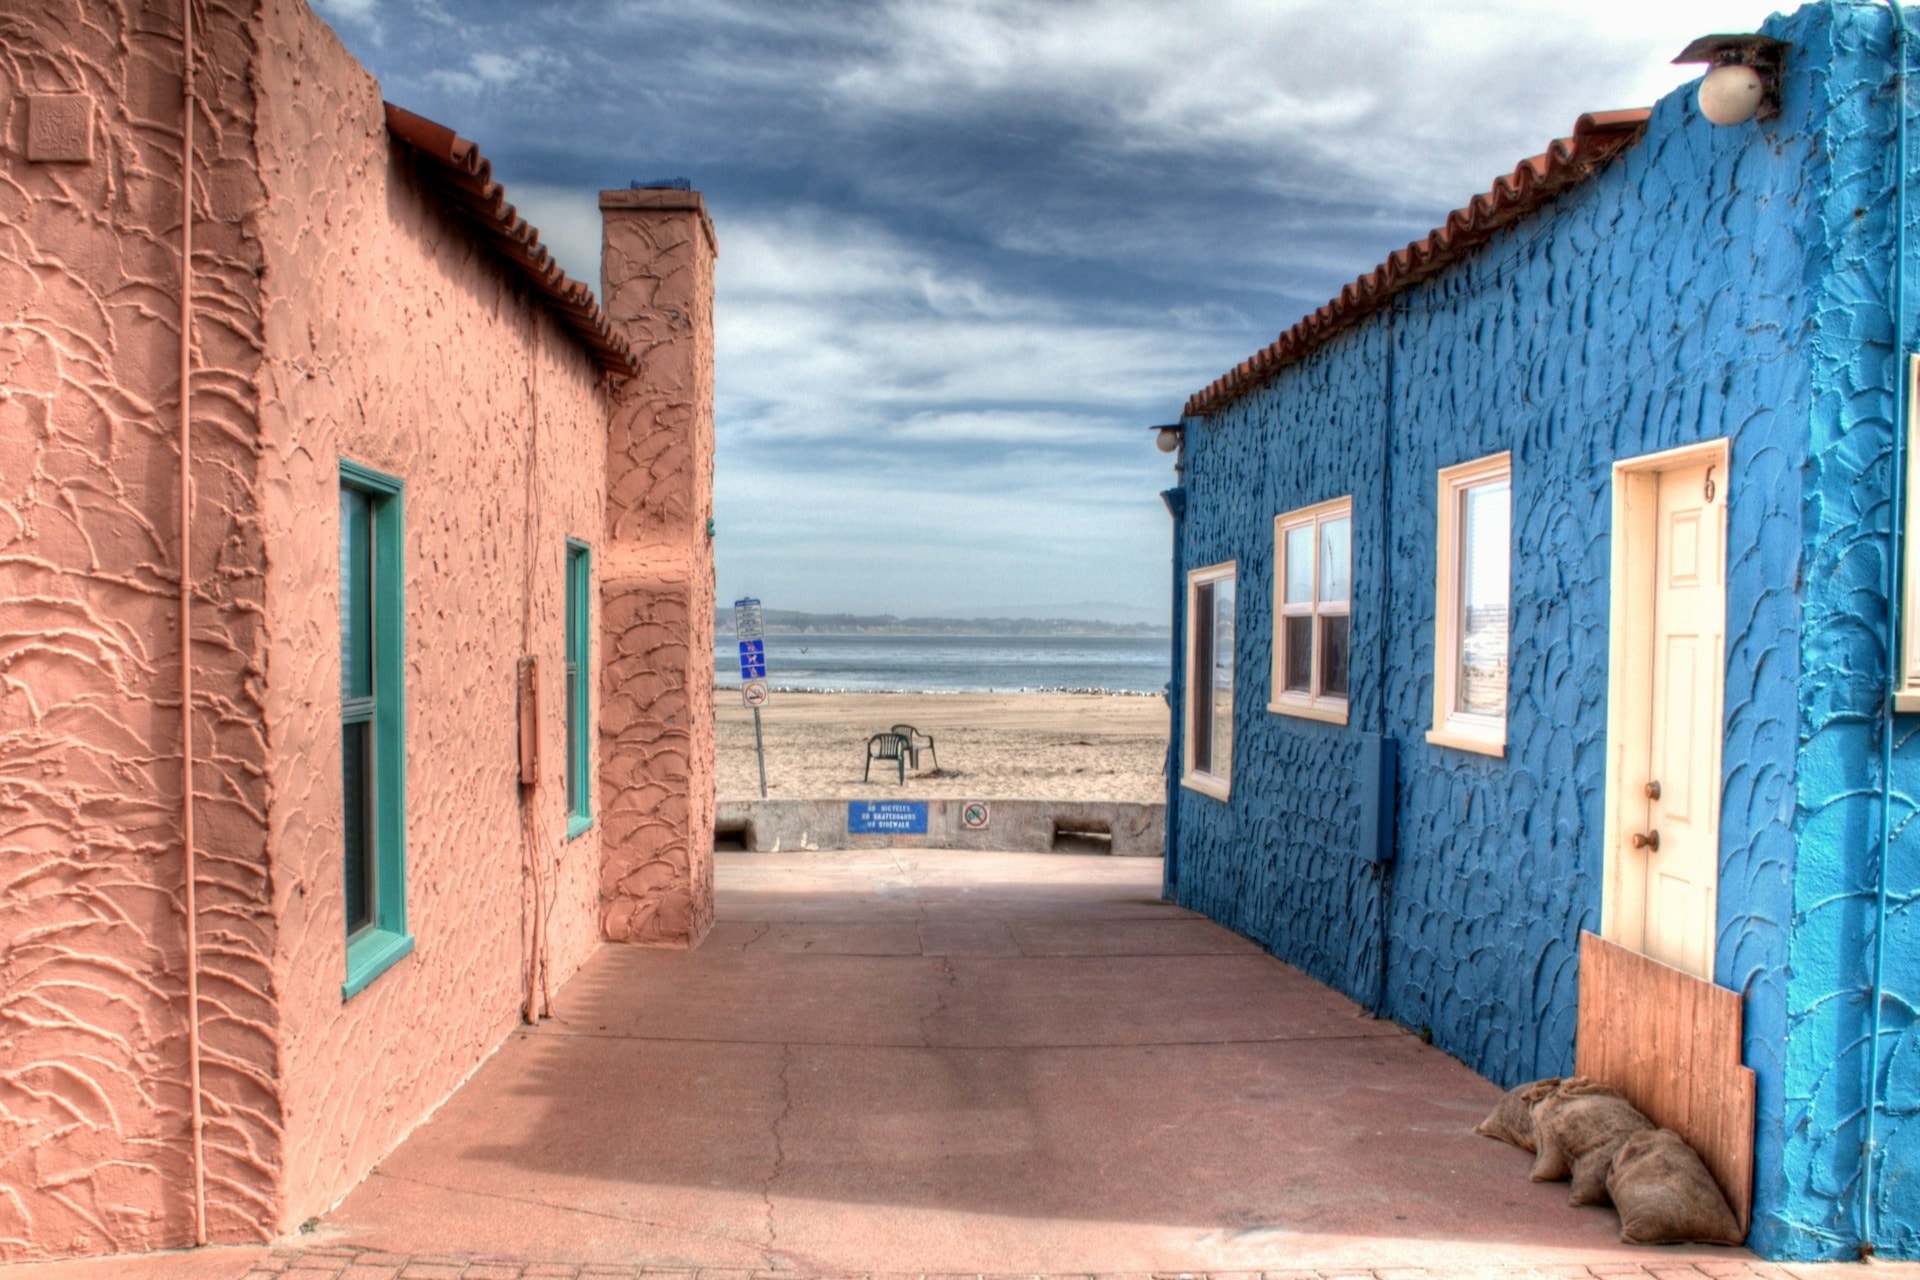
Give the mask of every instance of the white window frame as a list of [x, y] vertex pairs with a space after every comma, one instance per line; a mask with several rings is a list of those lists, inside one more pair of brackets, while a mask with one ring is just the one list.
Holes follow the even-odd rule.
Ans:
[[[1460, 600], [1463, 586], [1462, 499], [1469, 489], [1504, 481], [1508, 487], [1509, 516], [1512, 508], [1511, 452], [1502, 452], [1438, 471], [1438, 521], [1432, 726], [1425, 739], [1431, 744], [1494, 756], [1505, 756], [1506, 709], [1496, 717], [1458, 710], [1458, 679], [1464, 618]], [[1509, 569], [1508, 615], [1511, 620], [1511, 573]]]
[[[1213, 693], [1211, 681], [1205, 689], [1195, 689], [1193, 680], [1196, 604], [1202, 586], [1226, 580], [1235, 584], [1235, 636], [1238, 630], [1237, 561], [1229, 561], [1189, 571], [1187, 578], [1184, 651], [1186, 680], [1185, 701], [1182, 716], [1182, 786], [1223, 801], [1229, 799], [1232, 765], [1231, 750], [1233, 725], [1229, 720], [1229, 752], [1224, 772], [1205, 771], [1194, 769], [1194, 708], [1199, 697], [1206, 697], [1210, 706]], [[1239, 680], [1235, 662], [1235, 684]], [[1229, 717], [1233, 713], [1229, 699]], [[1217, 644], [1217, 629], [1213, 633]]]
[[[1270, 712], [1344, 725], [1349, 721], [1349, 696], [1329, 695], [1321, 690], [1321, 665], [1319, 651], [1320, 617], [1350, 617], [1353, 591], [1352, 558], [1352, 496], [1348, 495], [1280, 515], [1274, 520], [1274, 605]], [[1345, 517], [1349, 526], [1348, 600], [1339, 602], [1320, 602], [1321, 526], [1329, 521]], [[1312, 601], [1292, 604], [1286, 603], [1286, 542], [1288, 531], [1305, 527], [1314, 528]], [[1310, 616], [1314, 618], [1309, 691], [1305, 693], [1285, 689], [1286, 631], [1284, 619], [1293, 616]], [[1349, 621], [1349, 693], [1352, 685], [1352, 633]]]
[[1920, 530], [1920, 446], [1915, 442], [1920, 441], [1920, 355], [1910, 355], [1906, 431], [1905, 509], [1903, 513], [1902, 598], [1900, 607], [1901, 661], [1899, 685], [1893, 697], [1896, 712], [1920, 712], [1920, 553], [1916, 552]]

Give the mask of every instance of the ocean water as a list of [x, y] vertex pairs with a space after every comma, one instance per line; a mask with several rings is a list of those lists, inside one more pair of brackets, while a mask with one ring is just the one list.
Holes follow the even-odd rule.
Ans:
[[[1024, 637], [892, 635], [769, 635], [765, 639], [768, 684], [779, 691], [937, 692], [1001, 692], [1081, 690], [1160, 694], [1168, 681], [1170, 641], [1164, 637]], [[730, 631], [716, 636], [715, 673], [719, 685], [736, 688], [740, 682], [737, 641]]]

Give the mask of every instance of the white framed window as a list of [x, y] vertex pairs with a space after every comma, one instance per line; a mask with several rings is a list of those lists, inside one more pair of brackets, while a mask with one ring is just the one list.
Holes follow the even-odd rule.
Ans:
[[1183, 785], [1222, 800], [1229, 798], [1233, 732], [1236, 564], [1228, 562], [1190, 571], [1188, 575], [1186, 623], [1187, 680], [1185, 705]]
[[1278, 516], [1275, 521], [1275, 610], [1270, 711], [1343, 724], [1348, 720], [1350, 644], [1352, 499], [1345, 497]]
[[1511, 536], [1511, 454], [1504, 452], [1439, 471], [1434, 704], [1430, 743], [1492, 755], [1504, 755], [1508, 684]]
[[1920, 712], [1920, 552], [1916, 551], [1920, 529], [1920, 370], [1920, 355], [1909, 355], [1904, 527], [1903, 532], [1902, 600], [1900, 605], [1901, 661], [1899, 685], [1894, 697], [1896, 712]]

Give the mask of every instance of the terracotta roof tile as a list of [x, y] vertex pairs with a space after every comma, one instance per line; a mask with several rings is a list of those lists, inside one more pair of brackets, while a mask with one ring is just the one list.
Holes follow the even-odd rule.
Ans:
[[597, 363], [609, 372], [629, 377], [638, 376], [638, 360], [630, 345], [613, 329], [588, 286], [565, 275], [541, 242], [538, 230], [521, 218], [505, 197], [504, 187], [491, 179], [491, 166], [472, 142], [457, 136], [451, 129], [389, 103], [384, 103], [389, 133], [423, 160], [423, 176], [437, 195], [465, 214], [483, 239], [587, 347]]
[[1641, 137], [1651, 112], [1641, 109], [1586, 114], [1578, 118], [1572, 136], [1555, 140], [1544, 153], [1524, 160], [1425, 237], [1390, 255], [1385, 262], [1344, 287], [1339, 295], [1280, 335], [1274, 342], [1187, 400], [1184, 416], [1204, 416], [1226, 406], [1383, 306], [1395, 295], [1436, 274], [1491, 238], [1494, 233], [1530, 214], [1566, 190], [1591, 177]]

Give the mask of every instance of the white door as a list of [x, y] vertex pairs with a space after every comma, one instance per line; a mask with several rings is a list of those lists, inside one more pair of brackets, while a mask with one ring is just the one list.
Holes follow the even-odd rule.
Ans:
[[1658, 492], [1651, 728], [1646, 855], [1645, 954], [1710, 980], [1716, 903], [1725, 572], [1718, 515], [1707, 498], [1710, 465], [1661, 472]]
[[1655, 470], [1615, 476], [1625, 491], [1617, 508], [1616, 536], [1624, 539], [1616, 560], [1614, 625], [1629, 634], [1616, 638], [1609, 734], [1620, 745], [1611, 786], [1615, 792], [1609, 937], [1670, 965], [1711, 981], [1717, 904], [1725, 606], [1724, 487], [1727, 473], [1723, 454], [1686, 457]]

